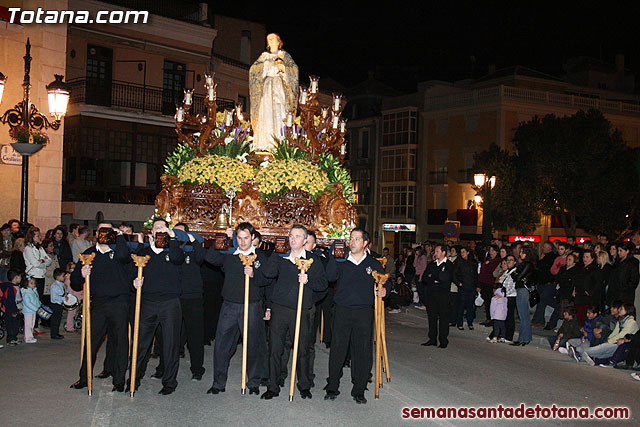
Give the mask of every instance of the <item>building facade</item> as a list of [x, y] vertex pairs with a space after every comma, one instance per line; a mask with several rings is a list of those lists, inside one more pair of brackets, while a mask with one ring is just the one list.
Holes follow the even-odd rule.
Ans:
[[[50, 118], [48, 108], [48, 100], [46, 86], [54, 80], [54, 74], [66, 75], [66, 55], [67, 29], [65, 24], [53, 25], [22, 25], [9, 23], [9, 13], [7, 7], [0, 8], [0, 71], [8, 78], [0, 106], [0, 115], [23, 100], [23, 88], [25, 44], [30, 41], [32, 58], [30, 74], [31, 88], [31, 101], [41, 113]], [[58, 131], [47, 130], [50, 141], [41, 151], [31, 157], [29, 162], [28, 211], [27, 221], [45, 229], [51, 228], [60, 223], [62, 188], [61, 182], [63, 166], [63, 143], [64, 123]], [[10, 146], [9, 125], [0, 125], [0, 144], [3, 153], [0, 162], [0, 181], [2, 185], [2, 203], [0, 203], [0, 221], [5, 222], [10, 219], [20, 217], [21, 182], [21, 159]], [[48, 9], [67, 10], [67, 0], [52, 0], [48, 1], [13, 1], [10, 6], [19, 7], [23, 10], [35, 10], [39, 7]]]
[[[209, 12], [206, 4], [170, 5], [164, 2], [138, 1], [135, 6], [151, 12], [147, 24], [97, 25], [69, 25], [67, 41], [67, 73], [72, 89], [69, 111], [66, 118], [63, 185], [63, 222], [86, 222], [93, 225], [100, 217], [115, 222], [125, 220], [140, 224], [153, 213], [155, 196], [160, 191], [165, 158], [177, 145], [174, 117], [177, 105], [182, 103], [185, 88], [194, 88], [193, 113], [204, 112], [204, 73], [214, 71], [217, 88], [217, 102], [219, 109], [231, 109], [239, 102], [248, 108], [248, 68], [261, 52], [265, 33], [264, 25], [218, 16]], [[69, 0], [69, 8], [73, 10], [128, 10], [122, 4], [127, 3]]]

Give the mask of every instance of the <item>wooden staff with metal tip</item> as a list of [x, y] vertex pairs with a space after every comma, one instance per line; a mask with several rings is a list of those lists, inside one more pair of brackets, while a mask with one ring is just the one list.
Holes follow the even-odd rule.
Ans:
[[[320, 342], [323, 343], [324, 341], [324, 313], [321, 309], [320, 329]], [[314, 334], [315, 336], [315, 333]]]
[[[382, 349], [382, 353], [383, 369], [385, 373], [387, 378], [387, 382], [390, 382], [389, 364], [388, 357], [386, 341], [386, 323], [385, 318], [386, 314], [385, 309], [385, 304], [383, 299], [380, 299], [378, 310], [378, 324], [380, 328], [380, 333]], [[376, 258], [381, 264], [384, 270], [386, 270], [387, 257], [382, 257], [380, 258]]]
[[[140, 308], [141, 300], [141, 294], [142, 286], [136, 288], [136, 298], [134, 320], [131, 366], [130, 385], [130, 396], [133, 398], [135, 391], [137, 364], [139, 329]], [[140, 256], [133, 254], [131, 256], [135, 265], [138, 269], [137, 278], [141, 280], [143, 279], [143, 269], [150, 259], [150, 255]]]
[[[92, 396], [92, 353], [91, 330], [90, 307], [90, 271], [85, 278], [83, 289], [83, 314], [82, 325], [81, 360], [81, 364], [84, 356], [83, 351], [86, 353], [87, 378], [88, 395]], [[91, 265], [97, 253], [93, 252], [89, 254], [78, 254], [78, 259], [82, 262], [83, 266], [87, 265]]]
[[[249, 275], [245, 274], [244, 310], [243, 327], [243, 334], [242, 369], [242, 376], [241, 393], [244, 395], [246, 391], [247, 356], [248, 336], [249, 299], [249, 289], [250, 279]], [[238, 254], [244, 267], [252, 266], [257, 257], [256, 253], [249, 255]]]
[[[294, 336], [292, 366], [290, 387], [289, 396], [289, 401], [293, 400], [297, 364], [299, 343], [300, 325], [302, 306], [303, 298], [304, 284], [300, 279], [299, 284], [299, 290], [297, 307], [296, 318], [295, 332]], [[296, 265], [302, 274], [306, 273], [313, 262], [313, 258], [306, 260], [296, 258], [295, 261]]]
[[[381, 297], [378, 296], [378, 292], [388, 280], [390, 276], [389, 274], [383, 274], [373, 270], [372, 275], [376, 284], [374, 287], [374, 296], [375, 300], [374, 307], [375, 329], [376, 349], [375, 398], [379, 399], [379, 389], [382, 385], [382, 360], [384, 357], [384, 350], [387, 344], [383, 344], [385, 340], [383, 329], [384, 313], [380, 310], [384, 310], [384, 304]], [[384, 366], [388, 366], [386, 362]]]

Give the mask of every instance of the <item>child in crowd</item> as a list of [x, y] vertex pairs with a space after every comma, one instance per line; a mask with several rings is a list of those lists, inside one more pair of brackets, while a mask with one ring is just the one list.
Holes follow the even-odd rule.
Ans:
[[594, 357], [594, 358], [585, 357], [585, 359], [589, 364], [593, 366], [612, 367], [617, 364], [626, 360], [629, 354], [630, 350], [630, 343], [633, 337], [633, 334], [626, 334], [612, 356], [603, 358]]
[[564, 354], [568, 354], [568, 350], [565, 346], [569, 339], [576, 338], [580, 338], [581, 334], [581, 326], [577, 319], [577, 310], [573, 307], [566, 307], [563, 312], [563, 322], [557, 333], [557, 337], [549, 337], [549, 342], [554, 352], [555, 351], [559, 351]]
[[7, 272], [7, 281], [0, 284], [0, 292], [1, 298], [0, 303], [0, 307], [4, 315], [7, 332], [7, 336], [6, 338], [7, 344], [14, 346], [18, 344], [17, 336], [19, 331], [19, 309], [16, 303], [16, 291], [14, 285], [20, 284], [22, 277], [22, 273], [17, 270], [12, 270], [12, 269]]
[[[75, 263], [69, 262], [66, 267], [66, 272], [64, 281], [65, 287], [67, 294], [73, 294], [80, 302], [82, 299], [82, 292], [79, 292], [72, 289], [70, 285], [70, 274], [74, 271], [75, 267]], [[76, 307], [75, 309], [67, 311], [67, 315], [65, 327], [65, 331], [71, 333], [76, 332], [74, 325], [74, 318], [76, 313], [78, 309]]]
[[[567, 341], [566, 346], [569, 353], [573, 356], [576, 347], [581, 347], [581, 352], [590, 347], [591, 343], [594, 338], [594, 329], [597, 326], [602, 326], [601, 321], [602, 317], [597, 306], [593, 305], [587, 307], [585, 325], [580, 330], [583, 335], [579, 338], [572, 338]], [[572, 353], [572, 347], [574, 348]]]
[[50, 291], [51, 293], [51, 308], [53, 312], [51, 317], [50, 326], [50, 333], [51, 339], [62, 339], [65, 337], [59, 333], [59, 328], [61, 321], [63, 306], [66, 296], [64, 285], [64, 281], [66, 272], [60, 268], [56, 268], [53, 272], [54, 281], [51, 285]]
[[37, 339], [34, 338], [33, 333], [37, 311], [41, 304], [36, 287], [36, 278], [29, 278], [27, 281], [27, 285], [22, 289], [24, 324], [24, 335], [25, 343], [36, 343]]
[[493, 338], [489, 341], [492, 343], [501, 342], [505, 342], [506, 330], [506, 325], [505, 321], [507, 316], [508, 308], [507, 303], [507, 299], [504, 295], [504, 290], [501, 286], [494, 290], [494, 295], [491, 300], [490, 309], [491, 320], [493, 321]]

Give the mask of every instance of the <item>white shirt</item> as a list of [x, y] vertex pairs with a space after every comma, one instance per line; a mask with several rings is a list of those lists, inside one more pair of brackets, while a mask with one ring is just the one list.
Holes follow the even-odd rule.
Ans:
[[356, 265], [358, 265], [367, 257], [367, 253], [365, 252], [359, 261], [356, 261], [351, 252], [346, 260], [349, 261]]
[[441, 260], [437, 260], [437, 258], [435, 261], [437, 266], [439, 267], [439, 266], [447, 261], [447, 258], [446, 257]]
[[255, 253], [255, 248], [252, 244], [251, 246], [247, 251], [243, 251], [238, 247], [233, 254], [234, 255], [236, 255], [241, 254], [246, 256]]
[[163, 252], [163, 248], [157, 248], [154, 243], [150, 243], [150, 247], [154, 253], [159, 254], [162, 252]]
[[107, 248], [109, 249], [105, 251], [102, 250], [100, 243], [96, 244], [96, 249], [99, 253], [104, 254], [108, 254], [106, 253], [112, 252], [111, 248]]
[[306, 254], [306, 250], [303, 248], [298, 256], [293, 256], [293, 254], [294, 253], [290, 252], [289, 256], [285, 257], [284, 258], [295, 264], [295, 258], [307, 258]]

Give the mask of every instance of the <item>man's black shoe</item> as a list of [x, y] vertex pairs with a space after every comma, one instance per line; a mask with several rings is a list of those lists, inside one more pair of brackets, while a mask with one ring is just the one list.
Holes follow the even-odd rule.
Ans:
[[513, 342], [509, 345], [514, 346], [520, 346], [523, 344], [520, 342], [516, 341], [514, 342]]
[[259, 387], [249, 387], [249, 395], [256, 394], [254, 395], [259, 395]]
[[438, 345], [434, 342], [430, 340], [429, 340], [426, 342], [421, 344], [421, 346], [436, 346]]
[[170, 387], [164, 386], [158, 393], [158, 394], [167, 395], [172, 394], [175, 390], [175, 389]]
[[364, 395], [360, 395], [358, 396], [354, 396], [353, 398], [356, 403], [361, 404], [366, 404], [367, 402], [366, 397], [365, 399]]
[[220, 389], [217, 388], [212, 386], [207, 392], [207, 394], [218, 394], [224, 392], [225, 392], [225, 390], [224, 388]]
[[103, 371], [96, 376], [96, 377], [101, 379], [105, 379], [110, 377], [111, 375], [112, 374], [106, 371]]
[[151, 374], [151, 378], [154, 379], [162, 379], [163, 375], [164, 374], [156, 371], [152, 376]]
[[64, 336], [60, 334], [56, 335], [52, 335], [51, 338], [52, 339], [58, 340], [63, 339], [64, 339]]
[[299, 392], [301, 393], [300, 394], [302, 399], [310, 399], [312, 398], [312, 394], [311, 394], [310, 390], [303, 390]]
[[440, 348], [444, 349], [447, 348], [448, 344], [441, 344], [437, 347]]
[[122, 385], [114, 385], [112, 389], [112, 392], [124, 392], [124, 384], [120, 384]]
[[279, 395], [279, 393], [274, 392], [270, 390], [267, 390], [266, 392], [261, 395], [261, 399], [268, 400], [272, 399], [272, 398], [280, 396]]
[[335, 400], [337, 396], [338, 396], [340, 392], [339, 391], [335, 392], [327, 391], [326, 396], [325, 394], [324, 400]]
[[197, 373], [192, 375], [192, 381], [201, 381], [202, 379], [203, 374]]
[[87, 387], [87, 383], [86, 381], [78, 380], [77, 382], [73, 383], [70, 387], [70, 388], [75, 389], [81, 389]]

